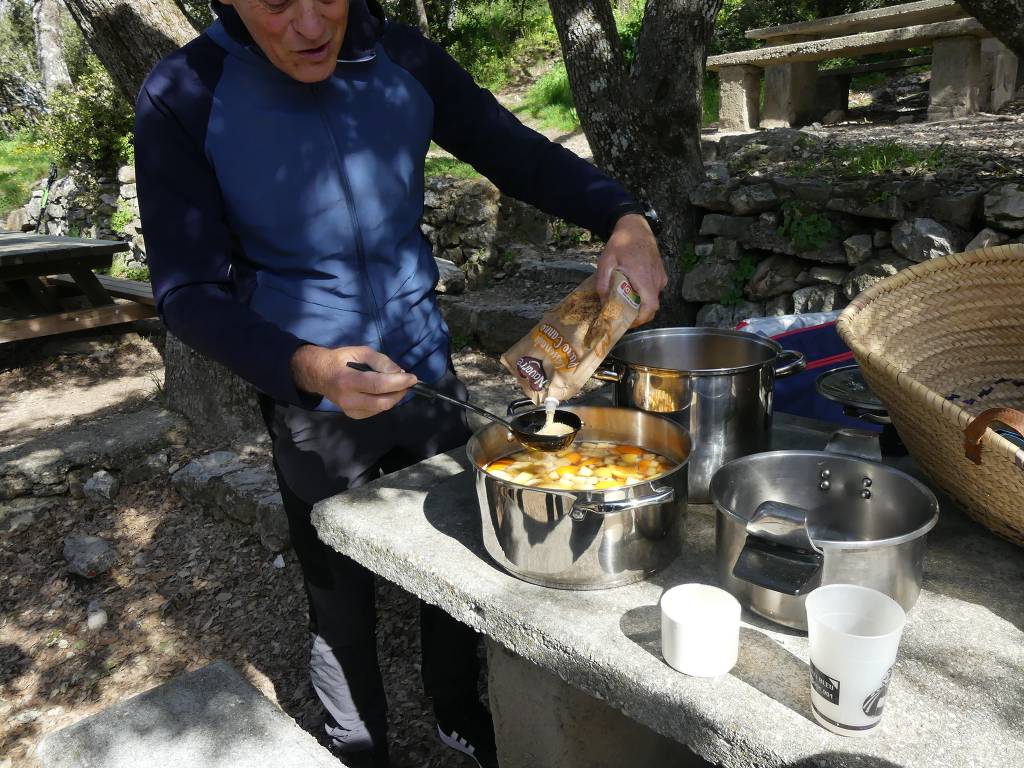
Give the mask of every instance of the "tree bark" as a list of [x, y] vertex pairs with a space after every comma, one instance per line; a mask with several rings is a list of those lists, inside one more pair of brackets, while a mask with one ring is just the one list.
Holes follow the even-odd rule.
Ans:
[[60, 9], [59, 0], [33, 0], [33, 15], [37, 58], [41, 82], [47, 96], [60, 86], [71, 85], [71, 80], [64, 56], [60, 25]]
[[1024, 59], [1024, 0], [961, 0], [960, 5], [983, 24], [989, 31], [1019, 57]]
[[660, 242], [670, 280], [662, 299], [661, 322], [682, 320], [685, 310], [681, 297], [682, 270], [680, 258], [692, 244], [695, 233], [694, 212], [689, 202], [689, 192], [704, 179], [700, 140], [702, 113], [702, 92], [706, 55], [721, 0], [648, 0], [637, 44], [637, 58], [628, 71], [614, 22], [610, 0], [549, 0], [581, 124], [594, 154], [595, 162], [656, 208], [664, 221]]
[[430, 37], [430, 29], [428, 16], [424, 0], [411, 0], [415, 17], [419, 28], [424, 36]]
[[68, 8], [91, 48], [101, 61], [115, 83], [133, 104], [145, 78], [159, 60], [196, 36], [197, 31], [173, 0], [64, 0]]

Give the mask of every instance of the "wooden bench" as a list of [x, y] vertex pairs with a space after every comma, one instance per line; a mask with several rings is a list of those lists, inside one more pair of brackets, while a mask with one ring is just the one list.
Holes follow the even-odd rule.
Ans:
[[[1012, 96], [1017, 71], [1017, 58], [952, 0], [924, 0], [914, 3], [746, 32], [748, 38], [770, 41], [767, 47], [709, 57], [707, 69], [719, 72], [721, 88], [720, 128], [743, 129], [807, 124], [821, 118], [829, 109], [844, 108], [848, 94], [848, 80], [833, 78], [831, 91], [827, 88], [819, 89], [817, 62], [840, 57], [853, 57], [925, 46], [932, 47], [929, 120], [966, 116], [981, 109], [994, 110]], [[765, 92], [763, 116], [760, 109], [760, 88], [763, 75]]]
[[[143, 304], [151, 306], [155, 305], [151, 284], [143, 281], [138, 281], [104, 275], [96, 275], [98, 281], [107, 291], [113, 297], [128, 299]], [[54, 285], [75, 286], [75, 281], [69, 273], [47, 277], [45, 281]]]

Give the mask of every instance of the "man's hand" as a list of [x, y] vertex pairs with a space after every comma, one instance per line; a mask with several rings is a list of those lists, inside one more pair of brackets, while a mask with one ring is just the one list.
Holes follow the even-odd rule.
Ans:
[[[320, 394], [332, 401], [350, 418], [363, 419], [390, 409], [396, 405], [417, 380], [415, 376], [405, 372], [385, 355], [368, 347], [343, 347], [332, 349], [311, 345], [304, 345], [295, 352], [291, 360], [291, 368], [294, 381], [299, 389]], [[363, 362], [376, 372], [360, 372], [347, 366], [350, 361]]]
[[627, 214], [619, 219], [598, 262], [597, 281], [598, 291], [603, 301], [607, 299], [612, 271], [618, 269], [627, 276], [632, 286], [640, 296], [641, 302], [640, 311], [633, 328], [651, 320], [659, 309], [659, 293], [667, 285], [668, 279], [661, 258], [656, 239], [646, 219], [638, 214]]

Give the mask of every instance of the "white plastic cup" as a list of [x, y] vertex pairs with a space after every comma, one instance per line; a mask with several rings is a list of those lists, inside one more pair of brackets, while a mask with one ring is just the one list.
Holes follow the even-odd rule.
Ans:
[[664, 593], [660, 601], [662, 624], [661, 628], [662, 652], [667, 663], [680, 672], [697, 677], [713, 677], [727, 673], [737, 662], [741, 606], [736, 598], [724, 590], [710, 585], [692, 583], [673, 587]]
[[888, 595], [866, 587], [844, 584], [834, 584], [815, 589], [805, 600], [810, 652], [811, 702], [813, 715], [822, 726], [839, 735], [859, 737], [870, 735], [880, 722], [906, 617], [904, 609]]

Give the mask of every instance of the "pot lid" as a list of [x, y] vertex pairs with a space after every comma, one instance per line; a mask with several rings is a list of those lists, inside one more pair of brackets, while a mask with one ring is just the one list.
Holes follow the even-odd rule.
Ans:
[[843, 405], [878, 413], [885, 413], [887, 409], [881, 401], [870, 389], [863, 377], [859, 366], [855, 364], [833, 369], [819, 376], [816, 382], [816, 388], [819, 394], [828, 399], [838, 402]]

